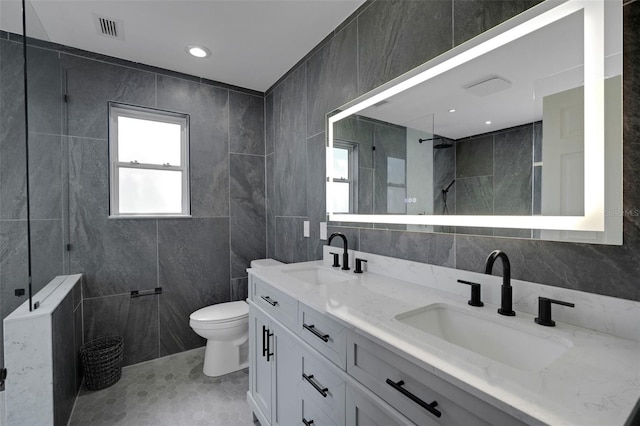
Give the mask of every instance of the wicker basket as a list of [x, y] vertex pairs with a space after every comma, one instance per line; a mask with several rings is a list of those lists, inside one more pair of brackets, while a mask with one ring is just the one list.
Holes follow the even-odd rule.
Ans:
[[121, 378], [123, 355], [123, 338], [116, 336], [98, 338], [84, 344], [80, 347], [80, 355], [83, 367], [85, 387], [90, 390], [98, 390], [106, 388], [114, 384]]

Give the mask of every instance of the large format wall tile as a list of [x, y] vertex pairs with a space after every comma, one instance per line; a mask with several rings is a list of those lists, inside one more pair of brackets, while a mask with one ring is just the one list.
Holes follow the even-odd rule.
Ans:
[[357, 96], [357, 23], [354, 21], [345, 27], [308, 60], [307, 65], [307, 136], [312, 136], [325, 131], [325, 114], [353, 99]]
[[147, 219], [108, 219], [108, 181], [107, 170], [108, 166], [106, 141], [74, 138], [70, 142], [70, 165], [69, 176], [70, 198], [70, 238], [72, 249], [70, 254], [71, 272], [82, 272], [86, 274], [84, 297], [93, 297], [127, 292], [131, 290], [153, 288], [157, 285], [157, 238], [156, 221]]
[[543, 0], [453, 0], [454, 16], [454, 40], [456, 46], [472, 38], [502, 22], [541, 2]]
[[[539, 283], [635, 300], [640, 300], [640, 288], [637, 284], [637, 277], [640, 272], [640, 229], [625, 219], [625, 245], [620, 247], [599, 245], [563, 243], [544, 241], [462, 236], [456, 235], [456, 268], [483, 273], [486, 258], [490, 252], [496, 249], [503, 250], [509, 257], [511, 265], [511, 274], [512, 278]], [[495, 275], [502, 275], [501, 268], [496, 261]], [[514, 297], [517, 297], [517, 288], [514, 288]]]
[[68, 135], [100, 139], [107, 139], [108, 107], [108, 101], [115, 101], [142, 106], [155, 107], [156, 76], [151, 73], [105, 63], [69, 55], [61, 55], [62, 65], [67, 74], [67, 92], [69, 99], [67, 106]]
[[363, 251], [387, 256], [393, 253], [393, 257], [398, 257], [409, 260], [428, 263], [443, 266], [454, 267], [454, 239], [453, 235], [406, 232], [361, 229], [359, 249]]
[[266, 95], [264, 99], [265, 107], [264, 105], [265, 113], [265, 155], [269, 155], [274, 153], [274, 136], [275, 138], [274, 129], [274, 116], [273, 93], [269, 93], [271, 94]]
[[158, 86], [157, 103], [159, 108], [172, 111], [190, 114], [190, 157], [191, 179], [191, 212], [193, 217], [216, 217], [229, 215], [229, 165], [228, 161], [229, 149], [229, 126], [228, 91], [211, 86], [164, 76], [158, 76]]
[[308, 178], [307, 199], [307, 211], [310, 212], [308, 219], [310, 223], [310, 235], [308, 239], [308, 249], [307, 260], [314, 260], [322, 258], [322, 248], [323, 242], [319, 239], [320, 235], [319, 227], [321, 222], [327, 222], [325, 189], [326, 183], [326, 150], [325, 133], [321, 133], [307, 140], [307, 174]]
[[192, 220], [169, 219], [159, 221], [158, 234], [158, 258], [160, 273], [159, 283], [163, 290], [160, 302], [160, 354], [163, 356], [202, 346], [204, 342], [189, 326], [189, 315], [196, 310], [215, 303], [230, 301], [230, 273], [229, 218], [204, 219], [190, 219]]
[[429, 1], [410, 1], [390, 0], [375, 2], [358, 17], [358, 70], [359, 93], [364, 93], [439, 55], [452, 47], [452, 2], [443, 0]]
[[275, 154], [266, 155], [265, 161], [266, 171], [266, 209], [267, 213], [266, 230], [267, 240], [266, 249], [267, 257], [271, 258], [275, 257], [275, 229], [276, 225], [275, 218], [276, 211], [275, 188], [276, 181], [274, 177], [275, 161]]
[[245, 94], [233, 91], [229, 91], [229, 130], [230, 152], [235, 153], [261, 155], [265, 155], [264, 98]]
[[16, 221], [0, 221], [0, 309], [3, 319], [25, 301], [27, 296], [15, 297], [14, 290], [19, 288], [24, 289], [27, 293], [28, 283], [28, 262], [27, 224], [26, 220], [20, 220]]
[[29, 133], [29, 184], [30, 218], [35, 219], [62, 219], [63, 184], [62, 171], [63, 167], [62, 136], [39, 134]]
[[236, 278], [231, 280], [231, 301], [237, 301], [246, 300], [248, 297], [248, 278], [247, 277], [243, 278]]
[[307, 245], [306, 238], [303, 237], [303, 222], [306, 218], [290, 217], [275, 217], [276, 224], [275, 231], [275, 259], [285, 263], [302, 262], [307, 260]]
[[24, 109], [24, 99], [23, 58], [20, 44], [0, 39], [0, 219], [26, 219], [26, 152], [25, 148], [26, 134], [24, 123], [25, 118]]
[[493, 164], [494, 158], [493, 135], [489, 135], [463, 140], [458, 140], [455, 145], [456, 153], [456, 178], [464, 178], [480, 176], [488, 176], [493, 175]]
[[63, 102], [62, 75], [58, 52], [33, 47], [28, 49], [27, 56], [28, 89], [27, 93], [28, 99], [28, 118], [29, 132], [34, 132], [58, 135], [62, 135]]
[[264, 258], [266, 254], [266, 222], [265, 199], [265, 166], [264, 157], [260, 156], [231, 154], [230, 161], [231, 198], [230, 222], [231, 244], [231, 278], [238, 278], [247, 276], [246, 268], [250, 266], [250, 260]]
[[55, 277], [64, 273], [63, 266], [63, 255], [64, 251], [63, 240], [63, 229], [62, 220], [31, 220], [31, 251], [32, 273], [32, 285], [34, 294], [39, 291], [45, 286]]
[[306, 170], [307, 163], [306, 142], [306, 90], [305, 67], [301, 66], [277, 87], [273, 92], [274, 113], [275, 169], [275, 216], [306, 216], [307, 175]]
[[118, 335], [124, 339], [124, 365], [129, 365], [159, 357], [158, 316], [158, 297], [165, 297], [164, 295], [133, 298], [128, 294], [120, 295], [85, 299], [83, 303], [84, 315], [84, 338], [85, 342], [101, 337]]

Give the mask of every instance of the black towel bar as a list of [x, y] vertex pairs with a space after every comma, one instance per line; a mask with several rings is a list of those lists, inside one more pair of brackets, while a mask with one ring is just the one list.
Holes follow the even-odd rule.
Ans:
[[130, 293], [130, 297], [133, 298], [145, 296], [162, 294], [162, 287], [158, 287], [152, 290], [132, 290]]

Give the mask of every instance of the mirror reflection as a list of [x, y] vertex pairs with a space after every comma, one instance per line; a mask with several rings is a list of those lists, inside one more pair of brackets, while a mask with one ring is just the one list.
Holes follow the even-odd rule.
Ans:
[[[584, 122], [584, 11], [578, 11], [507, 44], [336, 122], [333, 127], [334, 177], [333, 208], [335, 213], [391, 215], [512, 215], [583, 216], [585, 203]], [[612, 43], [606, 46], [605, 73], [605, 127], [614, 131], [606, 137], [615, 143], [621, 115], [621, 48]], [[454, 232], [504, 236], [562, 238], [559, 232], [457, 227]], [[402, 229], [453, 232], [453, 227], [418, 225], [406, 225]]]

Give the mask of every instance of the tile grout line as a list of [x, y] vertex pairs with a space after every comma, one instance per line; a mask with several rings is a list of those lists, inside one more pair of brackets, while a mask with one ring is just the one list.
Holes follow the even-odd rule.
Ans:
[[229, 236], [229, 280], [228, 284], [229, 294], [229, 301], [233, 300], [233, 282], [232, 259], [233, 255], [232, 244], [232, 221], [231, 216], [232, 212], [231, 193], [232, 176], [231, 163], [231, 148], [230, 144], [231, 140], [230, 115], [231, 115], [230, 100], [230, 94], [227, 89], [227, 136], [228, 152], [227, 156], [228, 166], [228, 196], [229, 220], [228, 224]]
[[[160, 287], [160, 273], [159, 250], [159, 220], [156, 219], [156, 257], [157, 279], [157, 287]], [[161, 355], [160, 334], [160, 296], [156, 297], [157, 301], [157, 328], [158, 332], [157, 336], [158, 346], [158, 357], [162, 356]]]

